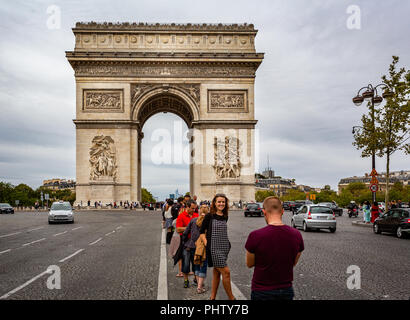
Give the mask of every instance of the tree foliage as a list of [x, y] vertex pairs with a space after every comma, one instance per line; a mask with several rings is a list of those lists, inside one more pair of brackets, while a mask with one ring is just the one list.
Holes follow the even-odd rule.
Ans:
[[151, 203], [156, 202], [156, 201], [151, 193], [145, 188], [141, 188], [141, 202], [146, 203]]
[[256, 202], [262, 202], [268, 197], [277, 195], [272, 191], [268, 190], [259, 190], [255, 192], [255, 198]]

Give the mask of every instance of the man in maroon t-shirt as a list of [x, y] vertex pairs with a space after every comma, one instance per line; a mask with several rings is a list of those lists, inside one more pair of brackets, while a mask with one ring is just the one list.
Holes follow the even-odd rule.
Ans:
[[265, 219], [268, 225], [263, 228], [250, 233], [245, 246], [246, 250], [246, 263], [249, 268], [255, 267], [252, 282], [251, 300], [292, 300], [294, 296], [292, 284], [293, 278], [293, 269], [296, 265], [304, 248], [303, 238], [298, 230], [283, 224], [282, 217], [284, 211], [280, 199], [276, 197], [267, 197], [263, 204]]

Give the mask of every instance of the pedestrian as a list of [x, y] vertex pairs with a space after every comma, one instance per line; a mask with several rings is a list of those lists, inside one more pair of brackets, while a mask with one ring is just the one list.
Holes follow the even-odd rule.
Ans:
[[181, 240], [184, 244], [182, 254], [182, 272], [184, 275], [184, 288], [189, 288], [189, 278], [188, 280], [191, 268], [193, 271], [193, 262], [195, 250], [191, 250], [191, 248], [187, 245], [192, 234], [186, 234], [184, 237], [184, 232], [192, 219], [198, 217], [198, 215], [195, 211], [197, 205], [195, 201], [189, 199], [186, 203], [186, 208], [178, 217], [176, 223], [177, 232], [182, 236]]
[[202, 205], [199, 211], [199, 217], [194, 219], [190, 222], [194, 225], [192, 225], [191, 237], [193, 241], [195, 241], [194, 267], [194, 270], [197, 281], [197, 293], [200, 294], [204, 293], [206, 290], [204, 287], [204, 282], [206, 277], [207, 271], [207, 263], [206, 250], [205, 245], [200, 237], [200, 229], [204, 220], [205, 216], [209, 214], [209, 209], [207, 205]]
[[282, 222], [282, 218], [284, 211], [280, 198], [271, 196], [265, 199], [263, 206], [263, 212], [267, 226], [254, 231], [249, 234], [245, 247], [246, 251], [246, 263], [249, 268], [254, 268], [251, 290], [251, 300], [292, 300], [294, 296], [294, 291], [292, 286], [293, 276], [293, 269], [296, 265], [304, 248], [304, 244], [303, 239], [299, 231], [286, 225]]
[[210, 299], [215, 300], [221, 277], [222, 275], [222, 282], [227, 295], [230, 300], [236, 300], [232, 293], [230, 273], [230, 270], [227, 264], [228, 255], [231, 247], [228, 237], [227, 226], [229, 206], [228, 198], [223, 194], [216, 194], [211, 202], [210, 213], [204, 219], [200, 231], [202, 240], [206, 247], [206, 253], [209, 267], [213, 267], [213, 272], [212, 287]]
[[173, 221], [172, 216], [171, 210], [172, 212], [172, 207], [173, 203], [172, 200], [168, 199], [164, 209], [165, 229], [167, 230], [166, 241], [167, 244], [171, 244], [170, 243], [172, 236], [172, 225]]
[[364, 220], [365, 223], [368, 224], [370, 223], [370, 219], [371, 209], [370, 203], [369, 201], [365, 201], [363, 208]]
[[379, 216], [380, 209], [378, 205], [378, 202], [373, 202], [373, 204], [371, 208], [371, 223], [375, 223], [374, 222]]
[[[181, 242], [181, 237], [179, 233], [177, 232], [176, 227], [176, 219], [174, 219], [172, 224], [173, 234], [170, 244], [169, 249], [169, 256], [173, 258], [175, 257], [180, 246]], [[175, 276], [178, 277], [183, 277], [182, 268], [182, 260], [181, 258], [178, 262], [179, 268], [179, 273]]]

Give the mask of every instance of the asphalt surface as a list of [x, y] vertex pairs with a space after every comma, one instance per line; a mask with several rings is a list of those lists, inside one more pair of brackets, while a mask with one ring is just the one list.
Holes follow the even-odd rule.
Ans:
[[[174, 277], [179, 271], [168, 256], [162, 258], [166, 260], [166, 275], [167, 286], [158, 286], [161, 260], [161, 215], [159, 211], [104, 210], [92, 211], [75, 212], [75, 224], [62, 224], [48, 225], [46, 212], [17, 212], [13, 215], [0, 215], [0, 297], [8, 299], [157, 299], [159, 291], [167, 293], [168, 299], [174, 300], [187, 299], [209, 299], [210, 290], [200, 295], [196, 293], [194, 285], [187, 289], [183, 289], [183, 279]], [[295, 299], [410, 299], [410, 239], [398, 239], [393, 235], [377, 235], [369, 228], [353, 226], [350, 219], [345, 214], [337, 219], [337, 231], [333, 234], [326, 231], [301, 232], [305, 243], [305, 249], [294, 271]], [[235, 295], [240, 299], [250, 299], [252, 270], [246, 267], [244, 245], [250, 232], [266, 225], [263, 217], [243, 217], [243, 211], [230, 211], [228, 229], [232, 248], [228, 259]], [[352, 265], [359, 266], [361, 275], [361, 290], [351, 290], [347, 289], [347, 268]], [[50, 275], [44, 272], [53, 264], [61, 269], [61, 289], [48, 289], [46, 283]], [[221, 283], [216, 299], [227, 299]], [[209, 269], [205, 287], [210, 288], [213, 269]], [[291, 212], [285, 211], [284, 222], [290, 224]]]

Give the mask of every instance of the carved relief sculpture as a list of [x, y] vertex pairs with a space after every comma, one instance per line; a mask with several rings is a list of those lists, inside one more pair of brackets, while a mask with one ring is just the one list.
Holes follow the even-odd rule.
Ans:
[[239, 149], [240, 151], [240, 143], [239, 139], [232, 137], [227, 136], [223, 139], [214, 138], [214, 158], [215, 162], [214, 167], [217, 178], [240, 178], [240, 173], [241, 167]]
[[225, 112], [229, 111], [238, 112], [247, 112], [247, 94], [246, 90], [233, 90], [229, 91], [223, 90], [208, 90], [208, 112]]
[[83, 110], [89, 112], [123, 112], [123, 105], [122, 90], [93, 90], [84, 90], [83, 93], [84, 100], [83, 103]]
[[90, 164], [91, 168], [90, 175], [90, 180], [108, 180], [112, 179], [115, 181], [117, 173], [116, 152], [113, 139], [109, 136], [102, 136], [96, 136], [92, 141], [92, 145], [90, 149]]

